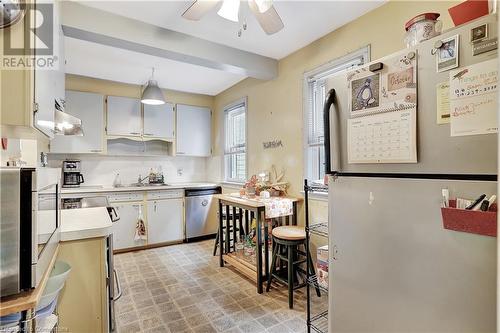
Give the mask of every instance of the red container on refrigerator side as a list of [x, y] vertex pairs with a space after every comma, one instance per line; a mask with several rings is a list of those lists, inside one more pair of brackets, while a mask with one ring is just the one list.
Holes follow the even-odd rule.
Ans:
[[450, 15], [456, 27], [457, 26], [473, 20], [480, 17], [489, 14], [489, 9], [488, 0], [467, 0], [459, 4], [448, 9]]
[[456, 200], [450, 200], [450, 208], [441, 208], [442, 219], [443, 221], [443, 226], [445, 229], [488, 236], [497, 237], [497, 205], [493, 204], [489, 211], [479, 211], [460, 209], [456, 209]]

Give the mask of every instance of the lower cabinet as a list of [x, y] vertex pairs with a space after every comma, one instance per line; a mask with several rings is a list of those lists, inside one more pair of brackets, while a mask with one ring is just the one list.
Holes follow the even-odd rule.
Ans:
[[153, 244], [179, 241], [184, 239], [183, 214], [183, 198], [178, 198], [176, 199], [171, 199], [151, 201], [147, 201], [147, 220], [148, 244]]
[[107, 279], [106, 238], [100, 238], [84, 239], [65, 242], [61, 242], [58, 259], [67, 262], [71, 267], [71, 271], [68, 276], [66, 283], [60, 294], [58, 302], [59, 324], [59, 329], [56, 331], [75, 332], [108, 332], [108, 306]]
[[117, 203], [112, 205], [116, 210], [118, 215], [121, 219], [114, 223], [113, 224], [113, 239], [114, 249], [116, 250], [146, 245], [146, 240], [140, 240], [136, 241], [135, 238], [136, 225], [142, 211], [142, 218], [145, 219], [144, 203]]

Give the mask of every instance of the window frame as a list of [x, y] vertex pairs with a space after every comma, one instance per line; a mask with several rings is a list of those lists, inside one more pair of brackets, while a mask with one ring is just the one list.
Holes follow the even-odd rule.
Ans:
[[[248, 140], [248, 106], [247, 97], [245, 96], [226, 105], [222, 109], [222, 123], [223, 121], [222, 128], [223, 128], [222, 135], [223, 146], [222, 157], [222, 170], [223, 182], [227, 184], [244, 184], [248, 176], [248, 160], [247, 156]], [[228, 178], [228, 171], [226, 167], [226, 155], [230, 155], [226, 153], [226, 143], [227, 124], [226, 117], [226, 113], [240, 106], [243, 106], [244, 110], [245, 118], [245, 143], [244, 147], [245, 161], [245, 179], [243, 180], [238, 179]]]
[[339, 70], [338, 67], [343, 66], [360, 58], [362, 58], [362, 65], [371, 62], [371, 45], [367, 45], [355, 51], [330, 61], [311, 70], [304, 73], [303, 78], [303, 124], [304, 128], [303, 135], [303, 179], [314, 180], [317, 179], [311, 179], [312, 174], [312, 170], [309, 170], [310, 160], [311, 156], [309, 151], [311, 147], [320, 145], [322, 144], [311, 144], [309, 140], [310, 138], [310, 125], [309, 121], [310, 117], [315, 117], [315, 113], [311, 115], [312, 110], [311, 106], [312, 82], [326, 79], [331, 75], [340, 73], [348, 68]]

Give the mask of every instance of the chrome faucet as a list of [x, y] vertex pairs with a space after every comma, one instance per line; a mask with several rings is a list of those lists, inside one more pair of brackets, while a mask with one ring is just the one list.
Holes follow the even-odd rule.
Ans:
[[142, 179], [140, 174], [138, 177], [137, 183], [140, 184], [142, 184], [145, 180], [149, 178], [149, 175], [143, 178]]

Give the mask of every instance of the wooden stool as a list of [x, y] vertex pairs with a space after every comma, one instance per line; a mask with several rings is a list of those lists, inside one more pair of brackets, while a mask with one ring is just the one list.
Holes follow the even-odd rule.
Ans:
[[[304, 228], [297, 226], [280, 226], [272, 230], [273, 249], [272, 256], [271, 269], [267, 282], [266, 291], [269, 291], [273, 277], [288, 286], [288, 290], [289, 308], [293, 308], [293, 290], [301, 288], [305, 286], [308, 281], [294, 286], [294, 276], [299, 272], [305, 275], [306, 271], [299, 266], [309, 260], [311, 270], [309, 274], [314, 275], [315, 273], [314, 267], [310, 253], [307, 254], [297, 248], [301, 245], [305, 246], [306, 234]], [[283, 268], [282, 262], [286, 262], [287, 270], [286, 280], [283, 276], [279, 276], [276, 271], [276, 259], [280, 258], [280, 272]], [[320, 296], [319, 286], [316, 286], [316, 293]], [[299, 256], [303, 258], [299, 260]]]

